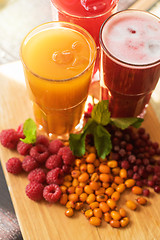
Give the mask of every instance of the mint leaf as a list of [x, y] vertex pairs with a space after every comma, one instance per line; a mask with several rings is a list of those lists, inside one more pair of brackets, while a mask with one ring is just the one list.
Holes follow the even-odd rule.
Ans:
[[140, 126], [143, 121], [143, 119], [134, 117], [130, 118], [111, 118], [111, 124], [113, 124], [117, 127], [122, 129], [123, 130], [130, 126], [133, 126], [137, 128], [140, 127]]
[[109, 100], [108, 102], [108, 100], [104, 100], [95, 105], [92, 111], [91, 115], [92, 119], [94, 119], [97, 123], [102, 125], [105, 126], [110, 122], [110, 113], [108, 109]]
[[97, 152], [98, 156], [102, 158], [103, 159], [109, 154], [112, 148], [111, 137], [108, 131], [101, 125], [97, 125], [97, 126], [94, 131], [94, 143], [97, 150]]
[[80, 134], [70, 134], [69, 140], [69, 144], [72, 151], [75, 156], [79, 156], [79, 157], [85, 154], [85, 139], [87, 134], [92, 134], [97, 124], [93, 119], [89, 119], [83, 129], [82, 133]]
[[36, 135], [37, 129], [36, 124], [33, 120], [29, 118], [30, 119], [27, 119], [24, 123], [23, 128], [23, 132], [25, 136], [25, 138], [23, 139], [19, 139], [25, 143], [32, 144], [36, 142]]

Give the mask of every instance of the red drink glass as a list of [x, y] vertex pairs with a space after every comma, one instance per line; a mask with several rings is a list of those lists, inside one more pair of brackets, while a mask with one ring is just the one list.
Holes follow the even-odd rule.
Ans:
[[95, 74], [99, 69], [99, 34], [100, 28], [103, 22], [111, 15], [116, 12], [117, 7], [119, 0], [51, 0], [51, 1], [58, 11], [58, 20], [61, 21], [70, 22], [79, 25], [88, 31], [92, 36], [96, 43], [97, 47], [97, 59], [95, 65], [93, 77]]
[[160, 76], [160, 19], [157, 17], [147, 12], [138, 10], [124, 10], [113, 15], [104, 22], [101, 28], [100, 33], [101, 54], [100, 79], [101, 90], [100, 95], [102, 100], [109, 100], [109, 107], [112, 117], [137, 117], [135, 116], [143, 117], [144, 115], [152, 93], [155, 88]]

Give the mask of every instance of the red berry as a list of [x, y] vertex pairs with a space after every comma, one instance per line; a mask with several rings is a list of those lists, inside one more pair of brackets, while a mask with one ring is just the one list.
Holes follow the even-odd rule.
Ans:
[[59, 152], [58, 150], [58, 155], [60, 155], [61, 156], [63, 161], [65, 165], [72, 165], [75, 159], [74, 154], [73, 156], [72, 152], [68, 146], [64, 146], [63, 148], [60, 148]]
[[47, 147], [49, 146], [49, 140], [46, 136], [42, 135], [38, 135], [40, 136], [37, 136], [36, 142], [36, 146], [37, 144], [41, 144]]
[[71, 170], [71, 166], [69, 165], [64, 165], [63, 164], [62, 169], [64, 173], [65, 174], [69, 174]]
[[26, 155], [29, 154], [29, 150], [31, 149], [32, 145], [33, 144], [28, 144], [21, 141], [19, 141], [17, 145], [17, 149], [18, 153], [22, 155]]
[[49, 184], [55, 183], [53, 184], [61, 185], [63, 182], [63, 173], [62, 169], [58, 168], [57, 168], [50, 170], [47, 174], [46, 178], [46, 182]]
[[35, 158], [36, 161], [40, 163], [44, 163], [48, 157], [49, 155], [49, 153], [47, 147], [43, 146], [45, 145], [38, 144], [40, 145], [37, 145], [31, 148], [30, 151], [30, 157], [31, 155], [34, 159]]
[[51, 203], [56, 202], [58, 201], [61, 195], [61, 190], [59, 186], [55, 184], [50, 184], [52, 185], [48, 185], [44, 188], [43, 192], [43, 196], [45, 199], [47, 201]]
[[14, 158], [10, 158], [7, 162], [6, 164], [6, 168], [8, 172], [14, 174], [18, 174], [22, 172], [22, 163], [19, 158], [13, 157]]
[[61, 156], [54, 154], [56, 155], [51, 155], [47, 160], [45, 164], [45, 165], [47, 169], [53, 169], [58, 167], [59, 168], [63, 167], [62, 166], [62, 160]]
[[39, 201], [43, 199], [43, 192], [44, 186], [40, 183], [34, 182], [30, 182], [26, 187], [25, 191], [27, 196], [32, 200], [37, 201]]
[[52, 140], [49, 145], [49, 149], [50, 153], [55, 154], [57, 154], [60, 148], [62, 148], [64, 146], [63, 142], [58, 139], [54, 139], [56, 140]]
[[44, 170], [41, 168], [37, 168], [33, 170], [28, 174], [28, 179], [31, 183], [32, 182], [44, 183], [46, 179], [46, 175]]
[[19, 140], [19, 137], [17, 133], [14, 129], [8, 129], [6, 130], [2, 130], [2, 132], [0, 134], [0, 141], [3, 146], [10, 149], [16, 149], [17, 144]]
[[28, 156], [25, 156], [22, 162], [22, 168], [27, 172], [29, 172], [33, 170], [39, 166], [38, 162], [32, 157], [30, 155], [26, 155]]
[[23, 124], [20, 124], [17, 129], [17, 133], [19, 137], [20, 138], [24, 139], [25, 137], [24, 133], [23, 132]]

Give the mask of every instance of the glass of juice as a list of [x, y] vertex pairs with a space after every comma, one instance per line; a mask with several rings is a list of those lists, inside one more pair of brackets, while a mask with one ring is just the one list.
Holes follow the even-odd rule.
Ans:
[[85, 29], [91, 34], [95, 41], [97, 46], [97, 57], [94, 70], [93, 79], [94, 80], [99, 80], [99, 34], [100, 28], [103, 22], [112, 14], [116, 12], [119, 0], [65, 0], [50, 0], [53, 4], [53, 18], [55, 15], [55, 11], [54, 6], [58, 11], [58, 20], [60, 21], [64, 21], [73, 23], [79, 25]]
[[88, 94], [89, 87], [96, 57], [96, 45], [90, 34], [84, 29], [74, 24], [56, 21], [54, 22], [46, 23], [39, 26], [32, 30], [25, 38], [22, 43], [20, 53], [25, 75], [26, 83], [33, 105], [35, 119], [39, 128], [45, 131], [51, 139], [56, 138], [67, 140], [70, 133], [78, 132], [83, 125], [83, 115], [85, 104]]
[[109, 99], [109, 107], [112, 117], [144, 117], [144, 115], [152, 93], [157, 83], [160, 76], [160, 19], [148, 12], [137, 10], [124, 10], [113, 15], [104, 22], [101, 28], [100, 33], [101, 54], [100, 75], [100, 98], [104, 100]]

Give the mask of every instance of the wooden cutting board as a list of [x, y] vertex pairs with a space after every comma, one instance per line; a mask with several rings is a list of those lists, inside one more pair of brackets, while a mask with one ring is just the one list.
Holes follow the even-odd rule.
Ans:
[[[127, 210], [130, 219], [130, 223], [126, 228], [120, 229], [114, 229], [108, 223], [103, 222], [101, 227], [97, 227], [91, 226], [83, 214], [78, 211], [73, 218], [68, 218], [64, 215], [65, 207], [61, 206], [58, 204], [49, 204], [45, 202], [37, 203], [29, 199], [25, 194], [25, 187], [28, 182], [26, 173], [18, 176], [15, 176], [7, 172], [5, 166], [6, 161], [11, 157], [19, 155], [16, 152], [8, 150], [0, 146], [0, 156], [3, 169], [9, 190], [24, 240], [103, 240], [160, 240], [160, 194], [157, 194], [152, 191], [151, 195], [148, 199], [148, 204], [145, 206], [139, 206], [137, 211]], [[16, 79], [7, 77], [0, 75], [0, 130], [8, 128], [17, 128], [17, 126], [28, 118], [33, 117], [32, 108], [25, 86], [23, 82], [16, 81]], [[144, 122], [144, 126], [150, 134], [153, 141], [158, 141], [160, 144], [160, 124], [153, 110], [150, 105], [147, 111]], [[128, 199], [135, 200], [136, 196], [129, 192], [125, 192], [122, 196], [118, 206], [122, 206], [125, 208], [124, 202]]]

